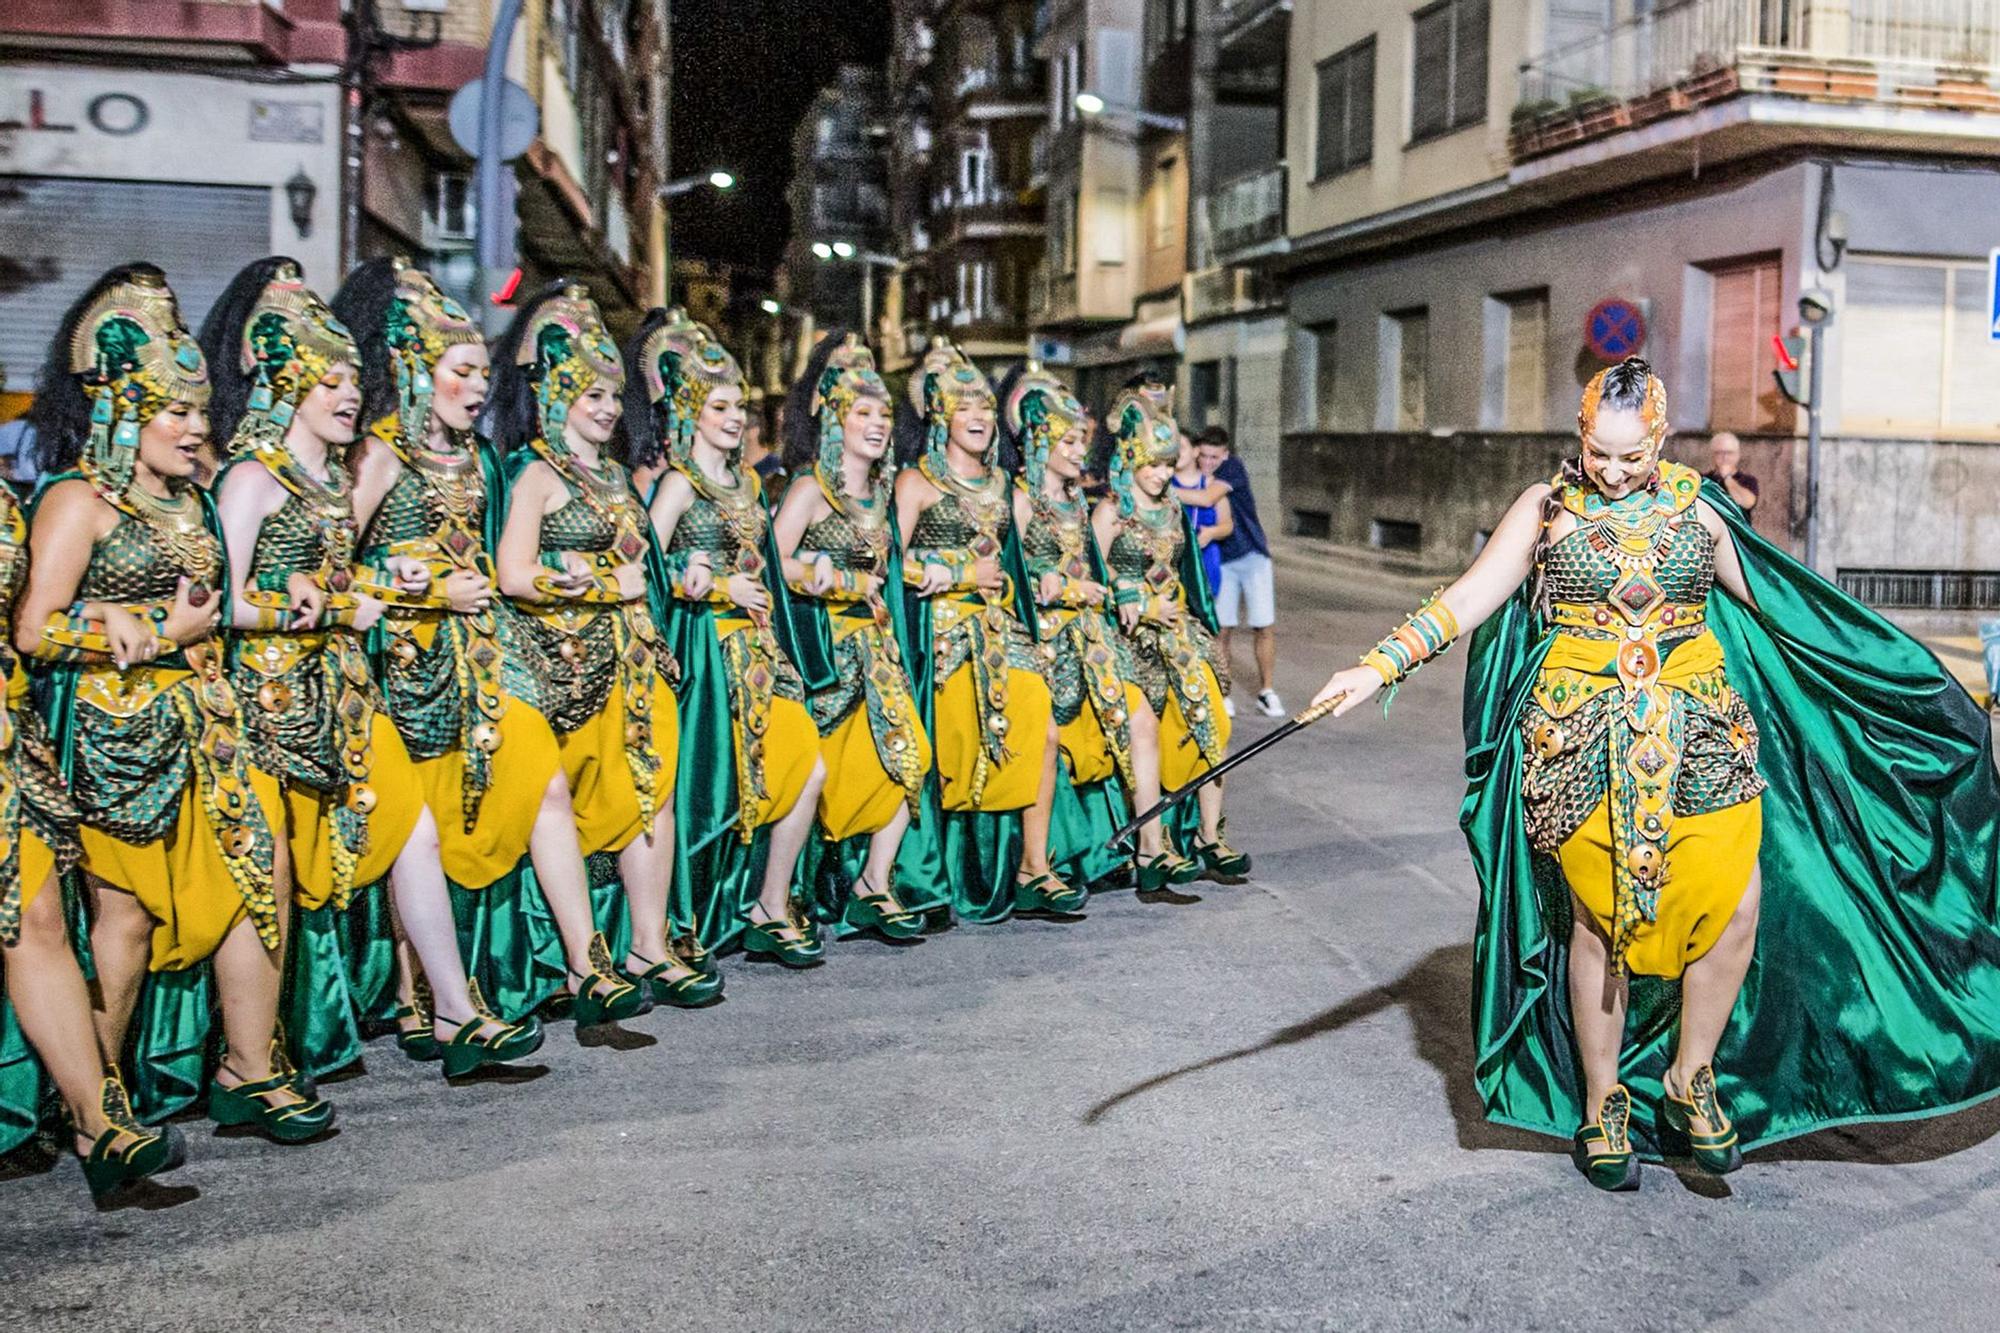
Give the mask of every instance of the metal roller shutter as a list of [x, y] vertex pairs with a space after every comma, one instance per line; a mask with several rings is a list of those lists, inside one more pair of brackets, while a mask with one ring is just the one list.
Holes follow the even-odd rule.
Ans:
[[184, 315], [194, 328], [240, 267], [269, 253], [271, 204], [269, 188], [0, 175], [0, 359], [10, 391], [30, 389], [65, 310], [104, 270], [122, 262], [145, 261], [161, 266], [180, 299]]

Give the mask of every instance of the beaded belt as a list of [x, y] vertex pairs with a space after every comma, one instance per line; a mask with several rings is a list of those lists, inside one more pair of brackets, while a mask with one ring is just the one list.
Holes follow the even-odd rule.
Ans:
[[1558, 602], [1551, 607], [1551, 622], [1559, 628], [1601, 631], [1606, 638], [1638, 638], [1672, 632], [1698, 630], [1705, 625], [1707, 605], [1663, 603], [1653, 609], [1640, 621], [1629, 621], [1608, 605]]

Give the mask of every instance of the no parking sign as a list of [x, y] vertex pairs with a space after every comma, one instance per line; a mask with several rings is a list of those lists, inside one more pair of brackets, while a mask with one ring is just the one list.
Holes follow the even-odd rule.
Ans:
[[1623, 298], [1612, 298], [1599, 302], [1587, 315], [1585, 330], [1586, 345], [1595, 356], [1606, 362], [1615, 362], [1638, 353], [1645, 344], [1647, 329], [1645, 314], [1637, 303]]

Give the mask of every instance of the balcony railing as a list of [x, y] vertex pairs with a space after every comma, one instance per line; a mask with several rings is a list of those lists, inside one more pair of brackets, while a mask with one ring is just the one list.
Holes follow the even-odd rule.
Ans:
[[1228, 262], [1232, 256], [1284, 236], [1286, 170], [1281, 164], [1223, 182], [1200, 200], [1204, 236], [1198, 238], [1199, 266]]
[[1544, 54], [1521, 68], [1521, 103], [1514, 115], [1515, 155], [1530, 156], [1746, 91], [1823, 100], [2000, 111], [2000, 7], [1988, 0], [1688, 0]]

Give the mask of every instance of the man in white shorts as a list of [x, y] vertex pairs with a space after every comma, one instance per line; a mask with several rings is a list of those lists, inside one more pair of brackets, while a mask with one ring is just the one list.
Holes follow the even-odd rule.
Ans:
[[1195, 441], [1203, 470], [1229, 487], [1229, 500], [1234, 519], [1234, 531], [1220, 543], [1222, 562], [1216, 605], [1223, 653], [1230, 660], [1233, 632], [1241, 623], [1251, 629], [1259, 683], [1256, 700], [1259, 711], [1269, 718], [1285, 716], [1285, 707], [1275, 688], [1275, 601], [1274, 574], [1266, 535], [1260, 523], [1246, 468], [1232, 451], [1228, 432], [1218, 425], [1205, 429]]

